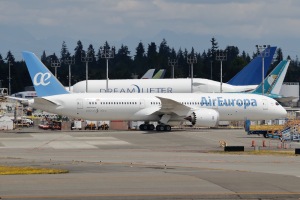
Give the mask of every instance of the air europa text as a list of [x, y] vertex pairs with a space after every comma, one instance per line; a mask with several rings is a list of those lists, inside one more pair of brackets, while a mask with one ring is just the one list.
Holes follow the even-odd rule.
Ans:
[[213, 98], [213, 99], [209, 97], [202, 97], [201, 100], [200, 104], [203, 105], [219, 106], [219, 107], [223, 106], [227, 107], [231, 106], [235, 106], [244, 107], [244, 109], [245, 109], [250, 106], [255, 107], [257, 106], [257, 102], [256, 99], [243, 99], [225, 98], [221, 97]]

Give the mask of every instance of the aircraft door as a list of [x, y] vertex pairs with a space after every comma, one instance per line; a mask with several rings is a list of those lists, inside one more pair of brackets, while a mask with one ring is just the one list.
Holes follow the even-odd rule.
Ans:
[[140, 99], [139, 103], [139, 107], [142, 108], [146, 107], [145, 106], [145, 100], [144, 99]]
[[77, 109], [83, 109], [83, 99], [77, 99]]
[[263, 110], [268, 110], [268, 101], [265, 99], [262, 100], [263, 104]]

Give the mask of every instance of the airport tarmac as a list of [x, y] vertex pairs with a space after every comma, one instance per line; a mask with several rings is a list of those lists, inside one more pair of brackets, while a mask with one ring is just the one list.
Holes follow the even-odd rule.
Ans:
[[[262, 145], [262, 141], [266, 140], [267, 147], [265, 149], [278, 149], [279, 140], [266, 139], [261, 136], [253, 135], [248, 135], [241, 129], [212, 129], [178, 130], [170, 132], [116, 131], [77, 131], [73, 132], [49, 131], [38, 131], [25, 128], [19, 131], [0, 132], [0, 165], [44, 167], [56, 168], [69, 170], [68, 174], [48, 175], [0, 175], [0, 198], [5, 199], [145, 199], [300, 199], [300, 156], [260, 155], [245, 155], [224, 153], [219, 141], [223, 140], [232, 146], [245, 146], [245, 150], [253, 150], [252, 141], [257, 145]], [[290, 143], [286, 146], [292, 150], [300, 147], [300, 143]]]

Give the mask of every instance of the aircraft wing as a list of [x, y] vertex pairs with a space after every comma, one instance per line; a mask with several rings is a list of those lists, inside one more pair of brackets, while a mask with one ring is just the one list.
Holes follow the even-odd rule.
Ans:
[[20, 103], [24, 105], [27, 105], [28, 103], [28, 99], [16, 97], [10, 96], [5, 96], [5, 98], [15, 100], [13, 101], [18, 101]]
[[282, 97], [278, 98], [275, 98], [276, 100], [282, 103], [286, 103], [291, 101], [297, 98], [298, 97]]
[[191, 108], [187, 106], [183, 105], [180, 103], [174, 100], [167, 98], [165, 98], [157, 96], [156, 97], [161, 100], [161, 108], [157, 111], [164, 114], [176, 114], [180, 116], [184, 116], [188, 114], [191, 110]]
[[139, 110], [139, 111], [134, 114], [136, 115], [145, 115], [147, 116], [152, 114], [160, 110], [160, 106], [156, 106], [158, 107], [151, 107], [145, 108], [141, 110]]

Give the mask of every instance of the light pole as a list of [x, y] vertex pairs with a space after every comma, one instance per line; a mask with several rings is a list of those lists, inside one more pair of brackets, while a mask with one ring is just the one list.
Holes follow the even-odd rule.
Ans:
[[70, 57], [70, 58], [64, 60], [65, 64], [68, 64], [69, 68], [69, 91], [72, 91], [70, 90], [71, 86], [71, 65], [74, 64], [75, 64], [75, 58], [74, 57]]
[[265, 75], [264, 70], [264, 57], [269, 57], [270, 53], [270, 45], [256, 45], [257, 50], [258, 52], [258, 56], [262, 57], [262, 95], [264, 95], [264, 73]]
[[51, 67], [54, 67], [55, 69], [55, 76], [57, 79], [57, 67], [60, 67], [61, 65], [60, 61], [58, 60], [52, 60], [51, 58]]
[[220, 93], [222, 93], [222, 83], [223, 85], [222, 76], [223, 76], [222, 71], [222, 62], [227, 60], [227, 54], [226, 50], [224, 51], [222, 50], [218, 50], [216, 53], [216, 60], [220, 61]]
[[100, 56], [101, 58], [105, 58], [106, 60], [106, 92], [108, 92], [108, 60], [114, 58], [115, 48], [116, 47], [112, 46], [111, 50], [110, 47], [100, 47]]
[[84, 52], [82, 50], [81, 57], [81, 61], [86, 63], [86, 93], [88, 93], [88, 62], [92, 62], [92, 59], [94, 59], [90, 56], [88, 50], [86, 54], [87, 55], [83, 55]]
[[177, 65], [178, 60], [176, 59], [170, 59], [170, 56], [168, 59], [168, 65], [172, 67], [172, 77], [174, 80], [174, 69], [175, 65]]
[[187, 63], [190, 64], [191, 68], [191, 93], [193, 93], [193, 64], [196, 63], [197, 63], [197, 58], [194, 54], [194, 56], [191, 56], [187, 57]]

